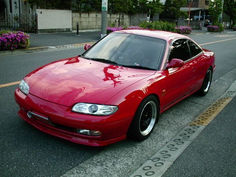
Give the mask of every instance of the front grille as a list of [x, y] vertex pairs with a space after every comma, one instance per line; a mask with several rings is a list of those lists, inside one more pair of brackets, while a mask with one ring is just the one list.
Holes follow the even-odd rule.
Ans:
[[74, 133], [76, 132], [76, 128], [69, 127], [59, 124], [57, 124], [51, 121], [49, 117], [46, 117], [30, 111], [29, 112], [28, 110], [27, 115], [30, 119], [32, 119], [41, 124], [44, 123], [42, 124], [46, 124], [54, 127], [55, 128], [60, 129], [65, 131]]
[[63, 125], [52, 123], [52, 127], [53, 125], [54, 127], [62, 130], [71, 132], [75, 133], [76, 132], [76, 128], [68, 127]]

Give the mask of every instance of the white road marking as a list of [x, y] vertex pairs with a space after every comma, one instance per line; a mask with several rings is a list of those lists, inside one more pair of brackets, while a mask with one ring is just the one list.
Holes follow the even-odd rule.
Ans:
[[236, 38], [231, 38], [227, 39], [221, 40], [210, 42], [199, 44], [201, 46], [213, 44], [227, 41], [236, 40]]

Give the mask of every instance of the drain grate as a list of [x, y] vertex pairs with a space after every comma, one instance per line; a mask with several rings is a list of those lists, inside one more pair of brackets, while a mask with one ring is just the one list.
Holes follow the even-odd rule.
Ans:
[[155, 177], [159, 177], [163, 175], [163, 174], [172, 164], [178, 157], [188, 146], [195, 137], [202, 131], [204, 127], [202, 126], [187, 126], [173, 139], [168, 143], [159, 151], [142, 165], [136, 172], [131, 175], [131, 177], [146, 177], [150, 176]]
[[228, 91], [225, 93], [225, 97], [229, 97], [233, 98], [236, 94], [236, 91]]

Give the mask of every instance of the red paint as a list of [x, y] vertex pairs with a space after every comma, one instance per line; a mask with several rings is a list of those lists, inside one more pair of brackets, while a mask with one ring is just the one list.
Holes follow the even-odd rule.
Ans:
[[[164, 56], [160, 71], [136, 69], [102, 63], [85, 59], [78, 57], [60, 60], [46, 65], [28, 74], [24, 79], [29, 85], [30, 89], [30, 93], [26, 96], [17, 88], [15, 92], [15, 98], [20, 107], [19, 115], [30, 124], [44, 132], [76, 143], [93, 146], [104, 146], [125, 139], [128, 128], [139, 105], [144, 98], [151, 94], [156, 95], [160, 102], [160, 110], [163, 112], [170, 107], [198, 90], [201, 86], [206, 72], [209, 67], [215, 68], [214, 59], [214, 53], [204, 49], [203, 53], [197, 57], [189, 61], [181, 64], [178, 60], [179, 67], [173, 68], [169, 65], [170, 69], [166, 69], [166, 62], [170, 46], [167, 46]], [[112, 105], [116, 105], [119, 107], [118, 111], [109, 116], [98, 116], [79, 114], [71, 111], [73, 105], [79, 102], [83, 102]], [[170, 41], [176, 38], [190, 38], [178, 34], [158, 31], [138, 30], [128, 30], [124, 33], [130, 33], [147, 36], [161, 38], [167, 41]], [[93, 137], [82, 135], [72, 131], [76, 129], [82, 129], [99, 130], [103, 134], [98, 137]], [[48, 122], [42, 121], [32, 118], [28, 118], [26, 112], [31, 111], [45, 117], [50, 118]], [[62, 129], [57, 125], [62, 125], [66, 127], [71, 127], [70, 131]]]

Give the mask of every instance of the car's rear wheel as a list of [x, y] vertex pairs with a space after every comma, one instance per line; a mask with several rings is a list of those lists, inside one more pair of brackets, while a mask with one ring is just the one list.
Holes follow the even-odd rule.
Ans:
[[198, 90], [198, 94], [202, 96], [206, 95], [209, 91], [212, 81], [212, 76], [213, 72], [211, 68], [208, 69], [206, 74], [202, 85], [199, 91]]
[[144, 99], [139, 106], [134, 118], [131, 124], [128, 132], [128, 136], [133, 139], [140, 141], [144, 140], [145, 139], [150, 135], [153, 130], [155, 125], [158, 120], [159, 116], [159, 104], [157, 99], [155, 96], [151, 95]]

